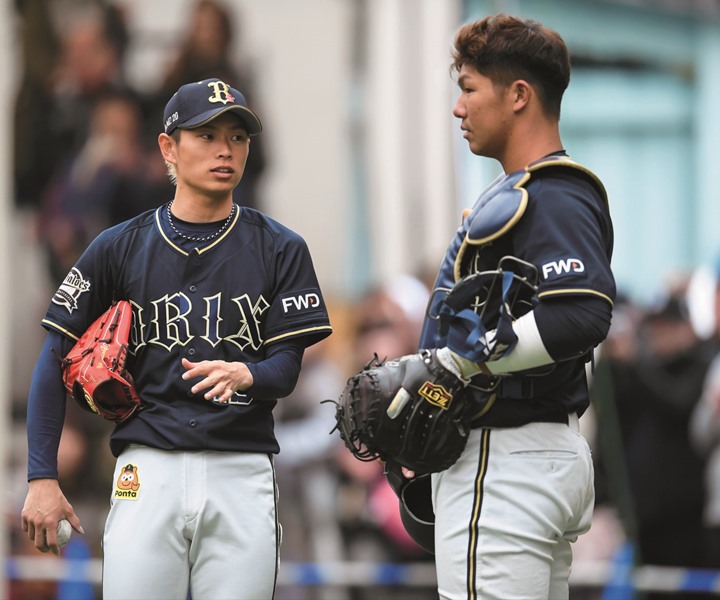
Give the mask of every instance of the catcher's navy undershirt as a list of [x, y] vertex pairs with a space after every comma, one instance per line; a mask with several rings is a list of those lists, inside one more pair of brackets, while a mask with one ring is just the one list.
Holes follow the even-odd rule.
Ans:
[[[50, 329], [33, 372], [28, 399], [27, 415], [28, 459], [28, 481], [43, 478], [58, 479], [57, 455], [66, 409], [65, 399], [66, 394], [61, 375], [59, 356], [65, 356], [73, 345], [75, 341]], [[288, 395], [295, 386], [300, 370], [304, 347], [296, 341], [290, 340], [269, 345], [267, 358], [261, 363], [247, 365], [253, 377], [254, 385], [249, 389], [254, 393], [281, 398]]]

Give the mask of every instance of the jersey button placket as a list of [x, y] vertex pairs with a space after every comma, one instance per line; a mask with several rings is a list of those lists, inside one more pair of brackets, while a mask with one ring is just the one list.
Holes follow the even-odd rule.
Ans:
[[[195, 349], [190, 347], [187, 351], [188, 356], [192, 357], [195, 353]], [[191, 391], [189, 389], [187, 393], [188, 397], [193, 397], [195, 394]], [[196, 425], [192, 424], [190, 425], [193, 427]], [[195, 422], [190, 422], [193, 423]]]

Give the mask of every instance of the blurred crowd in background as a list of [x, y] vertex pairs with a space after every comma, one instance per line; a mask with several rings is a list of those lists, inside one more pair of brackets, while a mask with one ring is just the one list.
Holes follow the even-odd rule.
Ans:
[[[214, 0], [198, 0], [164, 76], [150, 95], [131, 88], [124, 73], [124, 57], [130, 40], [121, 11], [115, 4], [90, 3], [69, 28], [57, 29], [45, 1], [18, 0], [23, 62], [16, 103], [14, 185], [15, 208], [31, 218], [50, 289], [59, 284], [89, 241], [104, 228], [168, 201], [174, 194], [155, 144], [164, 103], [182, 83], [218, 76], [244, 92], [253, 105], [253, 83], [229, 52], [234, 33], [228, 5]], [[576, 546], [576, 560], [615, 561], [623, 557], [636, 563], [720, 570], [720, 263], [716, 269], [692, 270], [659, 283], [657, 304], [638, 306], [622, 296], [616, 304], [611, 331], [589, 368], [594, 403], [582, 422], [595, 456], [597, 503], [594, 527]], [[279, 511], [284, 533], [281, 560], [291, 562], [371, 561], [376, 562], [429, 562], [433, 559], [411, 541], [400, 523], [396, 498], [383, 476], [381, 463], [356, 461], [333, 432], [335, 406], [322, 400], [336, 399], [348, 376], [361, 368], [374, 354], [387, 359], [415, 352], [433, 274], [408, 273], [385, 286], [369, 289], [353, 302], [330, 302], [334, 336], [306, 351], [300, 381], [292, 395], [280, 401], [275, 413], [281, 452], [276, 461], [280, 493]], [[83, 521], [86, 536], [75, 535], [63, 552], [67, 558], [101, 558], [100, 538], [110, 498], [113, 461], [106, 443], [112, 426], [69, 402], [59, 459], [61, 485]], [[12, 536], [10, 554], [40, 556], [19, 531], [21, 506], [26, 493], [24, 443], [25, 398], [21, 392], [12, 400], [17, 455], [13, 457], [7, 524]], [[95, 598], [98, 592], [91, 584], [12, 580], [12, 598]], [[235, 201], [242, 205], [263, 209], [257, 190], [269, 161], [260, 137], [253, 141], [249, 162]], [[377, 597], [377, 589], [313, 589], [297, 587], [278, 590], [278, 599]], [[26, 360], [33, 362], [38, 348], [29, 347]], [[423, 598], [422, 591], [407, 590], [408, 598]], [[602, 590], [586, 594], [587, 598], [601, 598]], [[697, 306], [711, 307], [699, 315]]]

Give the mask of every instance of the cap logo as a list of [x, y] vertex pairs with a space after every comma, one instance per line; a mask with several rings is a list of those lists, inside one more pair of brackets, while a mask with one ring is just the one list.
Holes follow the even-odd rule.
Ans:
[[231, 95], [229, 86], [225, 83], [221, 81], [215, 81], [208, 83], [208, 87], [213, 88], [213, 94], [208, 98], [209, 102], [226, 104], [235, 102], [235, 98]]

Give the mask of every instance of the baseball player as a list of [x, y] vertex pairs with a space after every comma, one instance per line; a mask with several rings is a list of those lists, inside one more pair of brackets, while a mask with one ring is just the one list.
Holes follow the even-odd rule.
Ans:
[[[578, 420], [589, 404], [585, 367], [593, 348], [603, 340], [609, 328], [616, 285], [610, 267], [613, 233], [604, 187], [595, 175], [566, 156], [558, 126], [562, 96], [569, 82], [569, 60], [566, 45], [558, 34], [539, 23], [501, 14], [464, 25], [456, 35], [453, 58], [460, 93], [453, 111], [472, 153], [498, 160], [504, 172], [483, 192], [454, 236], [440, 267], [435, 288], [449, 288], [466, 275], [496, 269], [502, 257], [513, 256], [534, 265], [539, 271], [538, 293], [533, 308], [511, 324], [517, 338], [514, 348], [506, 354], [493, 352], [493, 330], [484, 336], [485, 349], [498, 358], [483, 362], [474, 357], [472, 329], [467, 337], [441, 334], [436, 320], [427, 319], [420, 338], [420, 348], [439, 348], [437, 356], [465, 379], [503, 375], [489, 401], [477, 399], [483, 411], [475, 417], [468, 445], [455, 465], [432, 476], [432, 499], [435, 515], [434, 541], [439, 591], [441, 599], [568, 599], [572, 542], [590, 527], [594, 499], [593, 474], [589, 448], [579, 431]], [[468, 388], [473, 395], [488, 395], [471, 384]]]
[[210, 79], [182, 86], [166, 105], [159, 147], [177, 191], [171, 201], [101, 233], [79, 259], [53, 297], [43, 322], [48, 334], [34, 372], [28, 402], [29, 490], [22, 513], [22, 526], [39, 550], [58, 552], [55, 524], [64, 517], [81, 533], [81, 523], [57, 482], [57, 450], [65, 412], [65, 395], [57, 355], [64, 356], [90, 323], [116, 299], [128, 299], [134, 308], [128, 366], [142, 401], [142, 409], [112, 431], [110, 448], [118, 463], [111, 478], [110, 509], [103, 537], [103, 596], [106, 600], [139, 597], [149, 599], [223, 598], [236, 600], [274, 597], [280, 536], [273, 457], [279, 450], [273, 431], [272, 407], [296, 385], [304, 349], [331, 334], [331, 327], [308, 249], [300, 236], [264, 214], [232, 203], [232, 192], [242, 177], [253, 137], [261, 132], [261, 123], [240, 92], [219, 79]]

